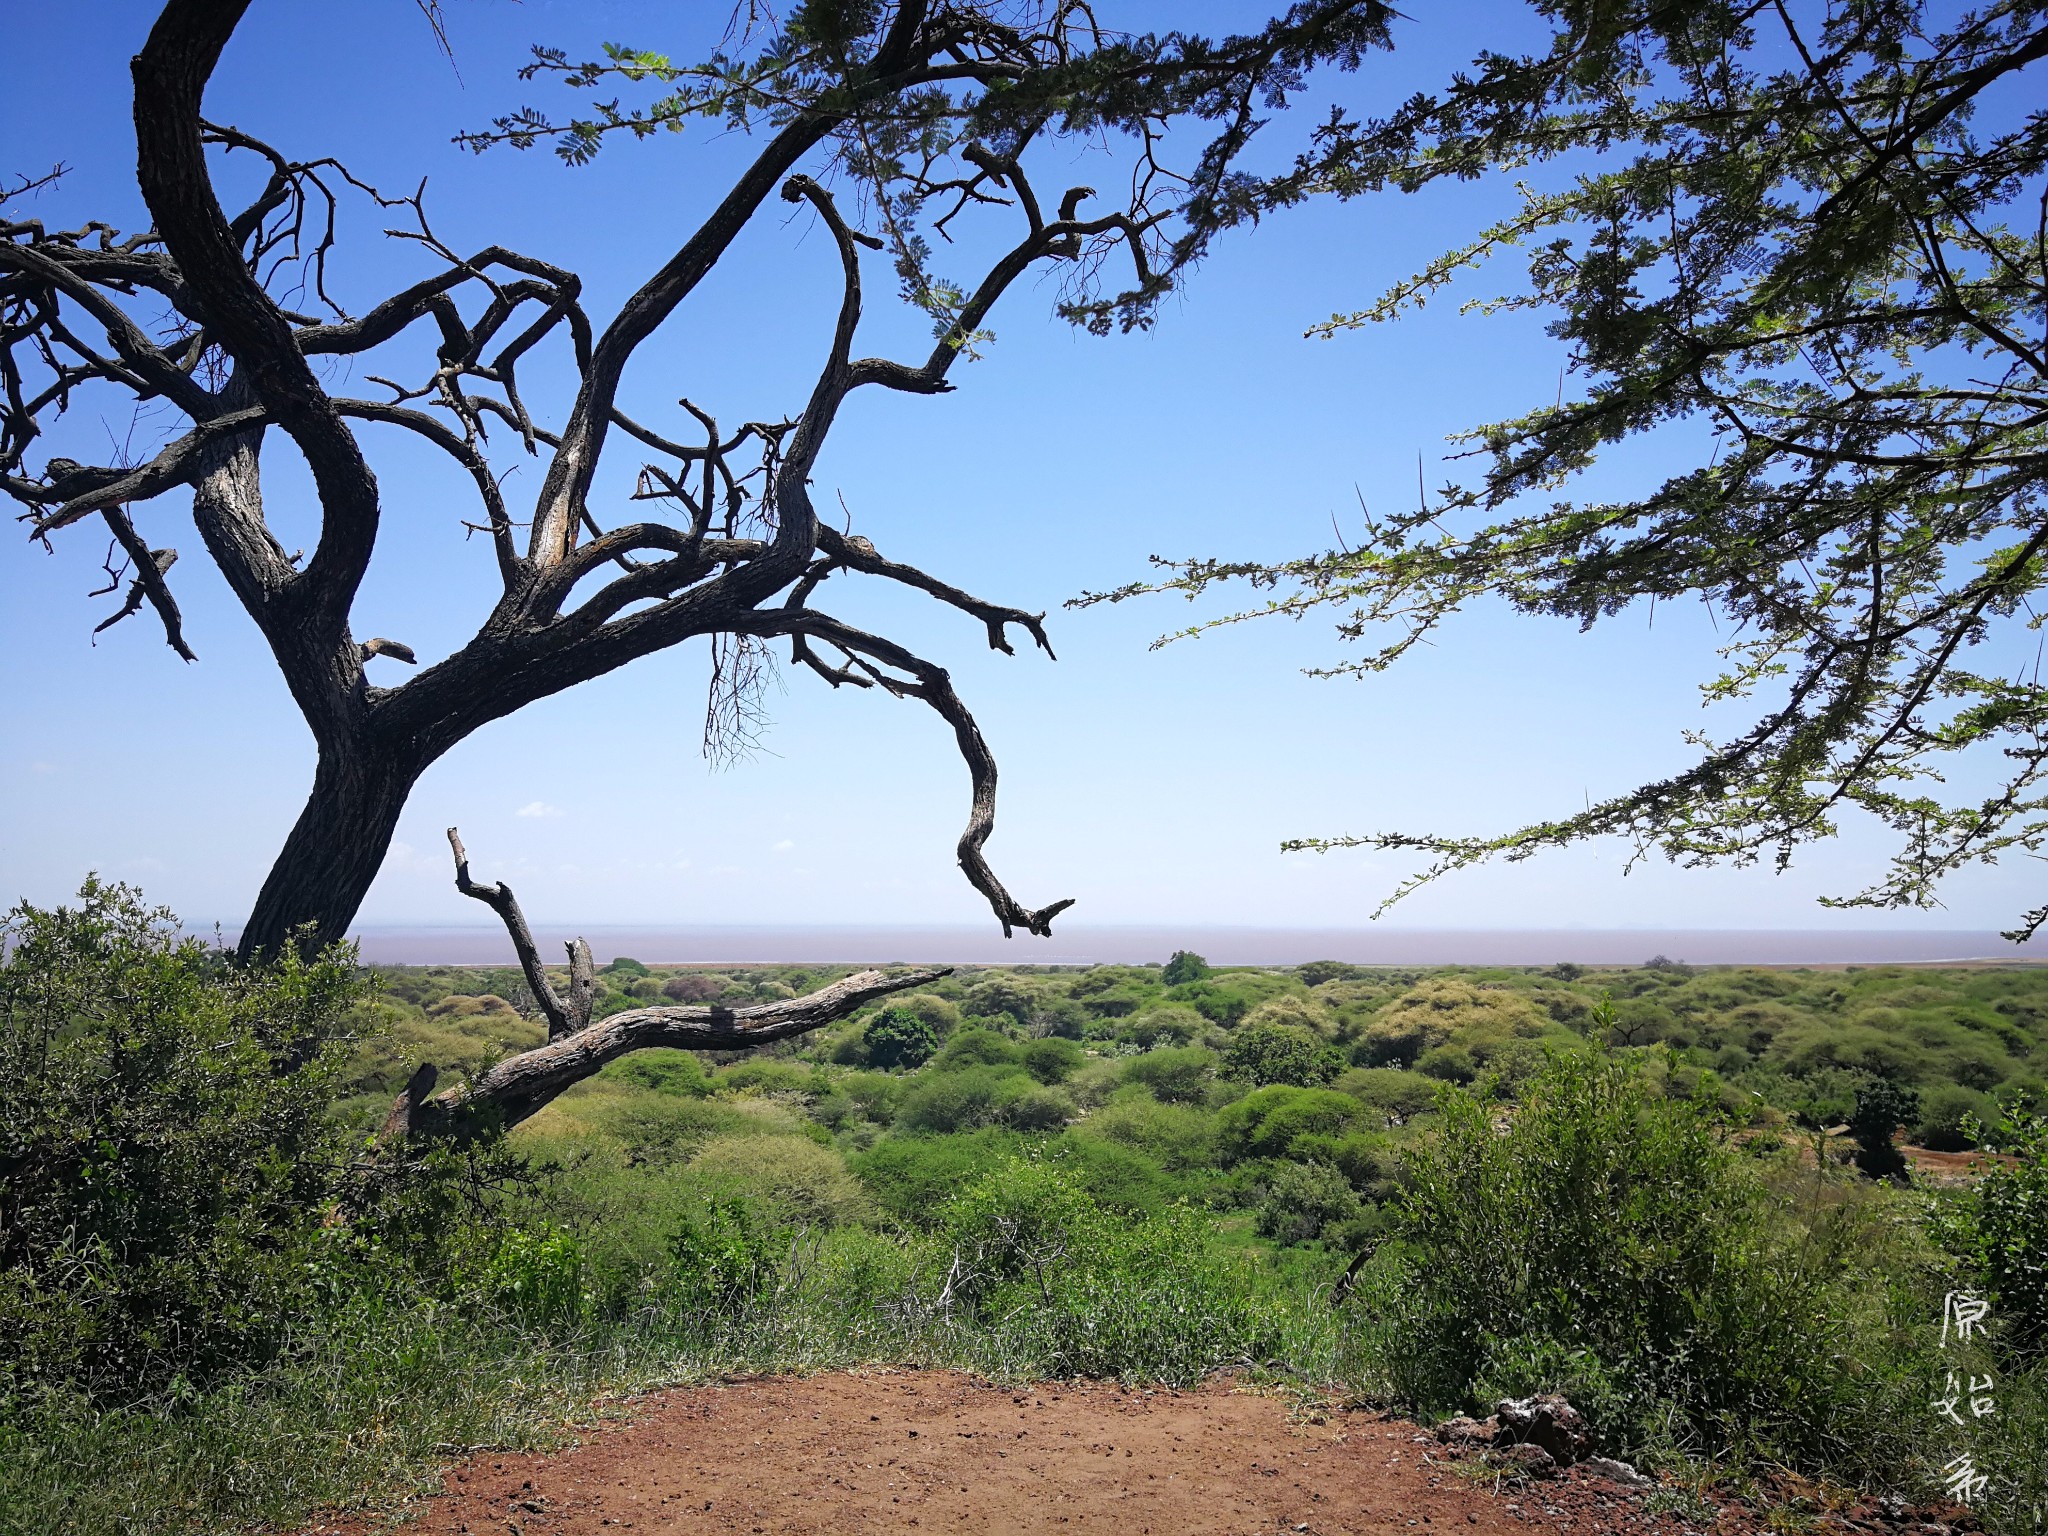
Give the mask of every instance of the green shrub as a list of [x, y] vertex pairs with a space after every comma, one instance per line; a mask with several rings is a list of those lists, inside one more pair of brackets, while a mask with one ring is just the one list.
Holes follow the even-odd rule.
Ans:
[[854, 1072], [840, 1077], [835, 1084], [836, 1091], [845, 1096], [865, 1119], [878, 1125], [886, 1125], [893, 1121], [896, 1101], [902, 1087], [902, 1080], [881, 1072]]
[[867, 1063], [884, 1071], [913, 1071], [929, 1060], [938, 1047], [938, 1035], [931, 1023], [917, 1014], [899, 1006], [882, 1010], [870, 1020], [864, 1032]]
[[1337, 1026], [1337, 1016], [1318, 996], [1296, 992], [1291, 992], [1268, 998], [1252, 1009], [1241, 1022], [1239, 1031], [1260, 1026], [1273, 1026], [1300, 1029], [1325, 1039], [1335, 1034]]
[[1106, 1103], [1124, 1088], [1123, 1062], [1115, 1058], [1093, 1058], [1062, 1085], [1083, 1111], [1091, 1111]]
[[972, 1135], [940, 1137], [890, 1137], [849, 1159], [851, 1170], [880, 1205], [896, 1217], [918, 1225], [930, 1224], [947, 1201], [971, 1180], [1010, 1157], [1021, 1143], [1014, 1132], [991, 1129]]
[[1328, 1090], [1275, 1085], [1257, 1090], [1222, 1110], [1216, 1119], [1219, 1150], [1226, 1163], [1248, 1158], [1278, 1158], [1287, 1156], [1294, 1141], [1304, 1135], [1337, 1135], [1349, 1130], [1363, 1118], [1363, 1108], [1355, 1098]]
[[506, 1232], [489, 1255], [476, 1282], [476, 1289], [488, 1303], [528, 1323], [545, 1327], [577, 1324], [594, 1309], [597, 1299], [586, 1283], [585, 1260], [581, 1245], [572, 1236], [549, 1228], [528, 1232], [516, 1228]]
[[1337, 1169], [1320, 1162], [1280, 1163], [1272, 1170], [1265, 1193], [1256, 1210], [1255, 1225], [1260, 1235], [1281, 1243], [1305, 1243], [1319, 1238], [1330, 1228], [1359, 1219], [1364, 1206], [1351, 1182]]
[[[1107, 965], [1094, 967], [1071, 982], [1068, 989], [1069, 1000], [1078, 1007], [1089, 1021], [1114, 1020], [1129, 1017], [1159, 998], [1159, 983], [1156, 976], [1142, 969]], [[1032, 1018], [1035, 1025], [1044, 1019], [1046, 1010], [1041, 1010]]]
[[1200, 1104], [1205, 1098], [1210, 1084], [1215, 1078], [1219, 1058], [1205, 1049], [1161, 1047], [1128, 1059], [1121, 1069], [1125, 1081], [1142, 1085], [1160, 1102], [1171, 1104]]
[[1302, 1087], [1318, 1087], [1334, 1079], [1344, 1065], [1337, 1050], [1308, 1028], [1284, 1024], [1247, 1023], [1233, 1034], [1221, 1068], [1221, 1074], [1256, 1087], [1280, 1084]]
[[1038, 1086], [1027, 1090], [1005, 1103], [1001, 1109], [1001, 1122], [1020, 1132], [1041, 1132], [1062, 1129], [1075, 1114], [1075, 1104], [1071, 1097], [1056, 1086]]
[[1918, 1144], [1933, 1150], [1954, 1152], [1970, 1149], [1978, 1144], [1978, 1128], [1996, 1120], [1999, 1111], [1996, 1102], [1985, 1093], [1953, 1085], [1941, 1085], [1923, 1094], [1921, 1111], [1913, 1135]]
[[780, 1236], [742, 1197], [712, 1197], [682, 1223], [669, 1244], [669, 1283], [673, 1299], [687, 1312], [701, 1313], [703, 1322], [712, 1322], [752, 1304], [774, 1280], [783, 1249]]
[[1497, 1043], [1512, 1038], [1535, 1038], [1552, 1026], [1546, 1014], [1524, 993], [1499, 986], [1481, 985], [1459, 976], [1425, 979], [1386, 1005], [1367, 1025], [1353, 1055], [1358, 1065], [1370, 1067], [1412, 1067], [1427, 1051], [1455, 1040], [1470, 1050], [1482, 1042]]
[[1559, 1056], [1503, 1124], [1498, 1104], [1461, 1090], [1445, 1090], [1434, 1130], [1410, 1155], [1390, 1258], [1401, 1276], [1383, 1359], [1402, 1396], [1431, 1407], [1463, 1406], [1511, 1360], [1584, 1358], [1587, 1378], [1620, 1386], [1597, 1427], [1621, 1447], [1671, 1435], [1714, 1450], [1736, 1444], [1809, 1465], [1837, 1446], [1860, 1398], [1882, 1401], [1882, 1376], [1859, 1381], [1841, 1367], [1851, 1320], [1869, 1310], [1869, 1301], [1830, 1283], [1881, 1228], [1835, 1245], [1804, 1240], [1774, 1216], [1757, 1175], [1722, 1137], [1719, 1110], [1709, 1101], [1664, 1098], [1637, 1064], [1604, 1057]]
[[667, 1048], [640, 1050], [603, 1068], [602, 1077], [677, 1096], [703, 1096], [713, 1092], [713, 1086], [697, 1053]]
[[981, 1176], [946, 1205], [940, 1227], [951, 1258], [949, 1296], [965, 1306], [1005, 1359], [1033, 1373], [1192, 1384], [1220, 1366], [1258, 1360], [1274, 1347], [1275, 1319], [1255, 1302], [1247, 1280], [1211, 1251], [1205, 1223], [1185, 1207], [1140, 1220], [1104, 1209], [1069, 1168], [1052, 1159], [1017, 1159]]
[[996, 1031], [980, 1027], [971, 1027], [960, 1031], [951, 1038], [933, 1060], [933, 1067], [939, 1071], [952, 1071], [976, 1066], [1011, 1065], [1020, 1061], [1021, 1048]]
[[1383, 1068], [1354, 1068], [1340, 1075], [1331, 1085], [1335, 1090], [1350, 1094], [1383, 1117], [1388, 1123], [1397, 1125], [1429, 1111], [1433, 1106], [1438, 1089], [1438, 1082], [1406, 1070]]
[[822, 1073], [799, 1062], [761, 1057], [754, 1057], [731, 1065], [720, 1072], [713, 1085], [717, 1090], [738, 1094], [753, 1093], [811, 1099], [830, 1091], [831, 1083]]
[[75, 907], [13, 909], [0, 932], [0, 1330], [0, 1381], [73, 1381], [100, 1397], [133, 1397], [179, 1374], [194, 1379], [267, 1354], [295, 1328], [316, 1255], [331, 1247], [321, 1225], [342, 1184], [352, 1148], [327, 1108], [345, 1056], [344, 1016], [369, 988], [343, 950], [308, 963], [289, 953], [274, 966], [239, 968], [197, 940], [180, 937], [170, 913], [146, 908], [130, 888], [86, 883]]
[[925, 1074], [905, 1091], [898, 1103], [896, 1124], [904, 1130], [934, 1135], [968, 1131], [999, 1123], [1007, 1105], [1034, 1086], [1032, 1079], [1020, 1070], [975, 1066], [956, 1071]]
[[730, 986], [730, 979], [722, 975], [700, 972], [684, 972], [667, 978], [661, 985], [661, 994], [670, 1001], [685, 1005], [706, 1003], [721, 996]]
[[1893, 1142], [1898, 1128], [1914, 1123], [1920, 1112], [1920, 1097], [1913, 1089], [1879, 1078], [1866, 1083], [1857, 1089], [1848, 1124], [1858, 1148], [1855, 1159], [1860, 1169], [1872, 1178], [1903, 1177], [1907, 1171], [1906, 1161]]
[[1041, 1083], [1051, 1085], [1063, 1082], [1084, 1064], [1087, 1058], [1084, 1050], [1074, 1042], [1056, 1037], [1048, 1037], [1029, 1042], [1023, 1047], [1018, 1059], [1028, 1072]]
[[1127, 1089], [1125, 1094], [1093, 1113], [1076, 1128], [1076, 1137], [1105, 1141], [1128, 1148], [1177, 1173], [1210, 1167], [1215, 1154], [1215, 1134], [1211, 1115], [1181, 1104], [1162, 1103]]
[[1946, 1230], [1951, 1242], [1969, 1259], [1990, 1290], [1999, 1331], [2018, 1358], [2038, 1362], [2048, 1355], [2048, 1115], [2023, 1101], [2013, 1105], [2002, 1123], [1984, 1138], [2012, 1161], [1991, 1164], [1968, 1192], [1957, 1220]]
[[1323, 1164], [1340, 1172], [1354, 1188], [1372, 1200], [1392, 1199], [1398, 1192], [1398, 1155], [1385, 1135], [1368, 1132], [1354, 1132], [1343, 1135], [1306, 1134], [1295, 1137], [1290, 1148], [1291, 1155], [1298, 1160]]
[[963, 1023], [961, 1007], [954, 1001], [931, 992], [920, 992], [897, 997], [891, 1004], [926, 1020], [941, 1041], [950, 1037]]
[[1163, 986], [1174, 987], [1206, 979], [1212, 974], [1210, 966], [1203, 957], [1190, 951], [1177, 950], [1161, 970], [1160, 979]]
[[1212, 1026], [1201, 1014], [1192, 1008], [1175, 1003], [1142, 1011], [1131, 1018], [1118, 1030], [1118, 1036], [1148, 1051], [1164, 1045], [1186, 1045], [1202, 1037]]
[[1052, 1144], [1046, 1155], [1055, 1156], [1095, 1202], [1106, 1209], [1133, 1217], [1156, 1215], [1182, 1198], [1182, 1186], [1165, 1174], [1155, 1160], [1127, 1146], [1108, 1141], [1070, 1135]]
[[1034, 980], [998, 972], [979, 978], [967, 989], [963, 999], [967, 1012], [978, 1018], [1006, 1017], [1017, 1027], [1025, 1026], [1048, 1001], [1045, 986]]
[[634, 1095], [596, 1107], [592, 1119], [597, 1129], [618, 1142], [628, 1163], [658, 1166], [686, 1161], [706, 1142], [716, 1136], [743, 1133], [750, 1124], [738, 1108], [716, 1099]]
[[688, 1165], [692, 1180], [725, 1196], [746, 1199], [757, 1209], [773, 1212], [781, 1224], [826, 1229], [860, 1220], [868, 1207], [859, 1184], [837, 1153], [806, 1139], [788, 1136], [727, 1136], [708, 1141]]
[[1478, 1068], [1470, 1051], [1459, 1045], [1446, 1044], [1425, 1051], [1414, 1064], [1414, 1071], [1422, 1076], [1441, 1081], [1463, 1084], [1472, 1082], [1478, 1076]]
[[1290, 978], [1261, 972], [1234, 971], [1214, 978], [1194, 981], [1173, 987], [1168, 999], [1173, 1003], [1189, 1005], [1211, 1023], [1227, 1028], [1233, 1028], [1261, 1003], [1276, 995], [1298, 990], [1298, 985]]

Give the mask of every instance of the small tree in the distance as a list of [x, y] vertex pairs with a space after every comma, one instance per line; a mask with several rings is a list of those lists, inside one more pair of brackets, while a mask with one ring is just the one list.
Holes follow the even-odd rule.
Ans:
[[897, 1006], [883, 1009], [866, 1025], [865, 1038], [870, 1065], [885, 1071], [908, 1071], [919, 1067], [935, 1053], [939, 1044], [937, 1032], [929, 1021], [907, 1008]]
[[1308, 1029], [1290, 1025], [1249, 1024], [1235, 1032], [1224, 1058], [1223, 1075], [1258, 1087], [1281, 1084], [1298, 1087], [1319, 1087], [1331, 1081], [1342, 1068], [1342, 1058], [1337, 1050]]
[[1900, 1178], [1907, 1173], [1907, 1162], [1893, 1141], [1900, 1127], [1912, 1124], [1920, 1114], [1920, 1099], [1916, 1090], [1884, 1079], [1875, 1079], [1857, 1089], [1854, 1106], [1848, 1122], [1850, 1134], [1857, 1143], [1856, 1164], [1870, 1178]]

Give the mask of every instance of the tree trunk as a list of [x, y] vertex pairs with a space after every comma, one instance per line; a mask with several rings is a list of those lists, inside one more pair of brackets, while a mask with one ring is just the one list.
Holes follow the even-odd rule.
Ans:
[[385, 752], [359, 746], [344, 752], [322, 750], [311, 796], [264, 883], [238, 944], [238, 958], [248, 961], [275, 956], [290, 942], [309, 955], [343, 938], [383, 862], [406, 799], [421, 770]]

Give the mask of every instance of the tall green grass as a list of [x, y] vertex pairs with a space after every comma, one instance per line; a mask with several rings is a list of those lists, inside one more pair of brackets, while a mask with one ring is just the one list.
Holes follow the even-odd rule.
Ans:
[[1090, 1375], [1189, 1384], [1220, 1368], [1294, 1367], [1307, 1379], [1326, 1380], [1336, 1360], [1336, 1331], [1305, 1283], [1264, 1273], [1218, 1248], [1207, 1223], [1187, 1209], [1136, 1220], [1100, 1205], [1072, 1170], [1022, 1159], [986, 1175], [947, 1206], [934, 1231], [896, 1234], [855, 1225], [816, 1233], [778, 1223], [768, 1208], [732, 1199], [705, 1199], [673, 1233], [663, 1261], [630, 1277], [563, 1231], [512, 1229], [490, 1255], [464, 1273], [453, 1299], [405, 1305], [363, 1298], [311, 1323], [308, 1334], [264, 1368], [199, 1389], [185, 1384], [118, 1407], [57, 1390], [19, 1398], [0, 1412], [0, 1536], [164, 1535], [290, 1523], [321, 1507], [388, 1502], [428, 1483], [433, 1468], [465, 1448], [552, 1445], [589, 1420], [608, 1395], [744, 1372], [805, 1372], [880, 1362], [959, 1367], [1001, 1380]]

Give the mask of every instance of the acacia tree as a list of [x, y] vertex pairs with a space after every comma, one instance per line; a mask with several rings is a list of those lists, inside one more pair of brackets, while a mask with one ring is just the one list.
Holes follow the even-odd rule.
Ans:
[[[1479, 598], [1589, 626], [1635, 605], [1696, 599], [1715, 613], [1727, 669], [1704, 689], [1707, 702], [1752, 700], [1754, 719], [1726, 739], [1692, 736], [1698, 759], [1670, 777], [1508, 833], [1306, 837], [1287, 847], [1367, 846], [1426, 854], [1428, 866], [1395, 895], [1457, 869], [1612, 834], [1687, 865], [1787, 860], [1855, 807], [1890, 827], [1898, 848], [1887, 875], [1833, 905], [1928, 906], [1947, 873], [2048, 843], [2048, 699], [2034, 641], [2048, 560], [2048, 9], [2031, 0], [1942, 12], [1917, 0], [1796, 5], [1792, 0], [1540, 0], [1551, 46], [1523, 56], [1496, 54], [1383, 119], [1334, 116], [1287, 174], [1238, 188], [1238, 216], [1318, 195], [1363, 196], [1534, 167], [1505, 217], [1359, 311], [1314, 328], [1321, 336], [1400, 317], [1510, 248], [1528, 251], [1525, 289], [1475, 306], [1546, 316], [1578, 388], [1464, 437], [1479, 472], [1408, 511], [1369, 519], [1360, 544], [1286, 562], [1164, 561], [1165, 577], [1088, 601], [1244, 579], [1277, 592], [1257, 613], [1342, 612], [1341, 633], [1367, 652], [1325, 675], [1378, 672]], [[1608, 446], [1651, 433], [1680, 468], [1634, 497], [1591, 502], [1559, 495]], [[1961, 754], [1990, 770], [1986, 793], [1943, 789]], [[2048, 918], [2043, 906], [2008, 936], [2027, 938]]]
[[[133, 66], [138, 185], [152, 224], [126, 236], [100, 220], [63, 231], [15, 214], [38, 183], [18, 186], [0, 220], [0, 478], [39, 541], [100, 522], [127, 560], [125, 617], [153, 610], [173, 651], [191, 661], [168, 575], [176, 555], [145, 537], [140, 509], [186, 487], [202, 543], [272, 652], [318, 746], [313, 792], [257, 897], [239, 943], [244, 959], [339, 940], [379, 868], [408, 794], [426, 768], [473, 731], [526, 705], [694, 637], [711, 636], [716, 657], [706, 743], [715, 752], [746, 732], [769, 641], [823, 680], [920, 700], [952, 725], [973, 789], [958, 860], [1003, 927], [1043, 934], [1068, 901], [1027, 909], [1002, 886], [981, 852], [993, 824], [996, 764], [943, 667], [819, 607], [819, 589], [849, 571], [908, 585], [979, 620], [997, 651], [1019, 630], [1050, 655], [1041, 616], [985, 601], [820, 520], [809, 483], [843, 403], [859, 389], [941, 394], [1005, 291], [1036, 267], [1063, 270], [1062, 312], [1094, 332], [1141, 326], [1210, 238], [1245, 144], [1319, 62], [1349, 66], [1386, 36], [1380, 0], [1306, 0], [1241, 37], [1112, 34], [1077, 0], [909, 0], [795, 5], [779, 29], [692, 66], [617, 46], [589, 65], [542, 48], [526, 76], [658, 93], [640, 108], [613, 100], [561, 125], [529, 108], [465, 138], [475, 148], [556, 138], [566, 159], [584, 161], [614, 134], [641, 137], [703, 118], [754, 134], [759, 147], [710, 213], [606, 322], [589, 316], [573, 271], [496, 243], [460, 251], [436, 235], [419, 197], [383, 198], [332, 158], [306, 158], [205, 115], [203, 93], [250, 0], [167, 0]], [[838, 312], [807, 398], [784, 420], [727, 427], [686, 397], [674, 422], [634, 420], [618, 404], [625, 373], [713, 270], [751, 219], [780, 201], [814, 213], [837, 253]], [[469, 641], [436, 660], [388, 638], [357, 639], [349, 615], [377, 548], [383, 503], [360, 427], [399, 428], [444, 453], [469, 479], [501, 592]], [[498, 1106], [517, 1116], [606, 1059], [588, 1024], [587, 955], [557, 1000], [501, 887], [472, 886], [458, 848], [461, 887], [503, 909], [550, 1025], [551, 1047], [499, 1070]], [[810, 1027], [928, 975], [859, 978], [766, 1011], [648, 1010], [636, 1026], [604, 1021], [613, 1042], [731, 1045]], [[351, 315], [329, 296], [338, 197], [357, 194], [400, 212], [425, 265], [417, 280]], [[186, 425], [140, 462], [97, 465], [31, 455], [48, 419], [106, 392], [176, 411]], [[934, 345], [913, 361], [858, 355], [865, 253], [886, 250], [907, 299], [932, 317]], [[309, 557], [288, 552], [264, 520], [262, 453], [281, 445], [304, 460], [317, 494], [320, 530]], [[1042, 154], [1115, 143], [1128, 148], [1129, 195], [1107, 204], [1085, 185], [1042, 196], [1032, 166]], [[1013, 226], [975, 281], [952, 283], [931, 271], [931, 239], [976, 216]], [[322, 377], [331, 359], [366, 378], [424, 331], [432, 363], [373, 399], [337, 394]], [[574, 403], [557, 423], [536, 419], [520, 393], [521, 371], [548, 357], [574, 371]], [[506, 444], [546, 466], [526, 518], [515, 518], [490, 452]], [[593, 481], [607, 452], [639, 458], [634, 509], [597, 505]], [[268, 173], [253, 200], [230, 212], [215, 179], [226, 156], [253, 156]], [[419, 664], [403, 684], [373, 685], [368, 667]], [[851, 217], [828, 182], [860, 193]], [[1178, 169], [1164, 146], [1194, 146]]]

